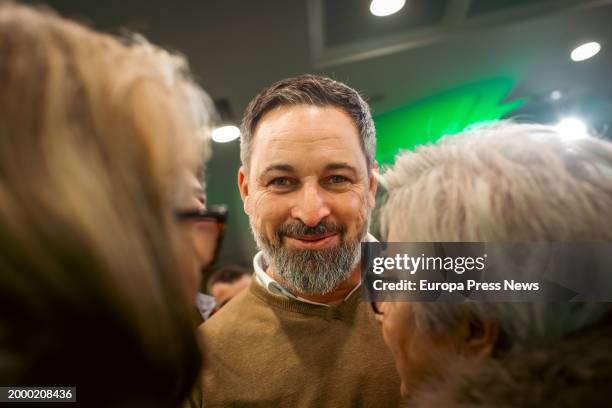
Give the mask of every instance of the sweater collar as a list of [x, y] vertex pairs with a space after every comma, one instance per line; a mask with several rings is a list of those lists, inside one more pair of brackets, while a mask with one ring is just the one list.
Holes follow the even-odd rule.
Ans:
[[270, 306], [282, 310], [305, 315], [319, 316], [328, 320], [354, 321], [355, 311], [361, 298], [362, 290], [361, 285], [357, 286], [340, 305], [335, 306], [331, 306], [323, 304], [316, 304], [312, 302], [305, 302], [296, 298], [292, 298], [280, 295], [273, 294], [255, 280], [250, 283], [249, 292]]

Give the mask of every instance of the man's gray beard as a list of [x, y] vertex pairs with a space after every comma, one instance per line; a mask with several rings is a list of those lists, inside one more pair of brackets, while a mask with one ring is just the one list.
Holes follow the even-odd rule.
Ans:
[[356, 239], [350, 241], [342, 239], [338, 245], [332, 248], [321, 250], [289, 249], [283, 245], [281, 239], [275, 244], [257, 232], [253, 225], [250, 225], [258, 247], [263, 251], [264, 257], [275, 273], [285, 280], [290, 287], [300, 293], [324, 295], [330, 293], [349, 277], [353, 269], [360, 259], [360, 243], [367, 233], [367, 223], [363, 230]]

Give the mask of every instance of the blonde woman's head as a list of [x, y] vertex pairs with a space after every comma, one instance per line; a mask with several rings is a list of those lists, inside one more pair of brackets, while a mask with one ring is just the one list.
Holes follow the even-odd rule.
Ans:
[[[104, 384], [109, 401], [122, 396], [139, 402], [145, 389], [153, 390], [155, 405], [182, 398], [192, 384], [199, 367], [198, 348], [192, 335], [187, 284], [188, 267], [181, 261], [180, 234], [172, 212], [175, 198], [181, 194], [185, 171], [195, 171], [208, 153], [205, 141], [208, 118], [205, 94], [190, 81], [185, 61], [137, 38], [124, 41], [96, 32], [49, 12], [9, 3], [0, 3], [0, 218], [0, 291], [4, 306], [0, 326], [1, 361], [0, 376], [3, 384], [80, 384], [82, 397], [95, 390], [93, 378], [115, 372]], [[120, 384], [129, 377], [132, 384]]]

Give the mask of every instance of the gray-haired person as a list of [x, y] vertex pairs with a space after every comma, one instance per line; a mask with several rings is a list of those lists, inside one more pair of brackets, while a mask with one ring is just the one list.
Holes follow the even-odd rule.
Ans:
[[[381, 225], [385, 240], [394, 242], [471, 241], [612, 241], [612, 143], [591, 137], [566, 137], [550, 126], [501, 122], [443, 139], [438, 145], [425, 146], [399, 155], [394, 166], [379, 179], [389, 194], [381, 210]], [[385, 341], [393, 353], [402, 382], [402, 392], [412, 406], [426, 407], [479, 406], [609, 406], [607, 388], [612, 380], [612, 330], [609, 303], [443, 303], [387, 302], [377, 305]], [[538, 272], [526, 269], [525, 275]]]

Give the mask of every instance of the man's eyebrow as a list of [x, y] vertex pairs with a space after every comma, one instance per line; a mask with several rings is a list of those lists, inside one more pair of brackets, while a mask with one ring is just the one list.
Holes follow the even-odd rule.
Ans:
[[265, 168], [261, 173], [259, 177], [263, 177], [264, 176], [268, 173], [273, 171], [288, 172], [295, 172], [295, 168], [292, 166], [288, 164], [272, 164]]
[[343, 163], [331, 163], [325, 166], [325, 170], [327, 171], [340, 170], [348, 170], [352, 172], [356, 175], [358, 174], [358, 173], [357, 169], [353, 166], [345, 162], [341, 162]]
[[[258, 178], [263, 178], [269, 173], [275, 171], [283, 172], [287, 172], [291, 173], [296, 171], [294, 167], [288, 164], [272, 164], [265, 168], [260, 174]], [[351, 172], [356, 175], [358, 174], [357, 169], [353, 166], [345, 162], [339, 162], [337, 163], [331, 163], [327, 164], [324, 168], [326, 172], [337, 170], [347, 170]]]

